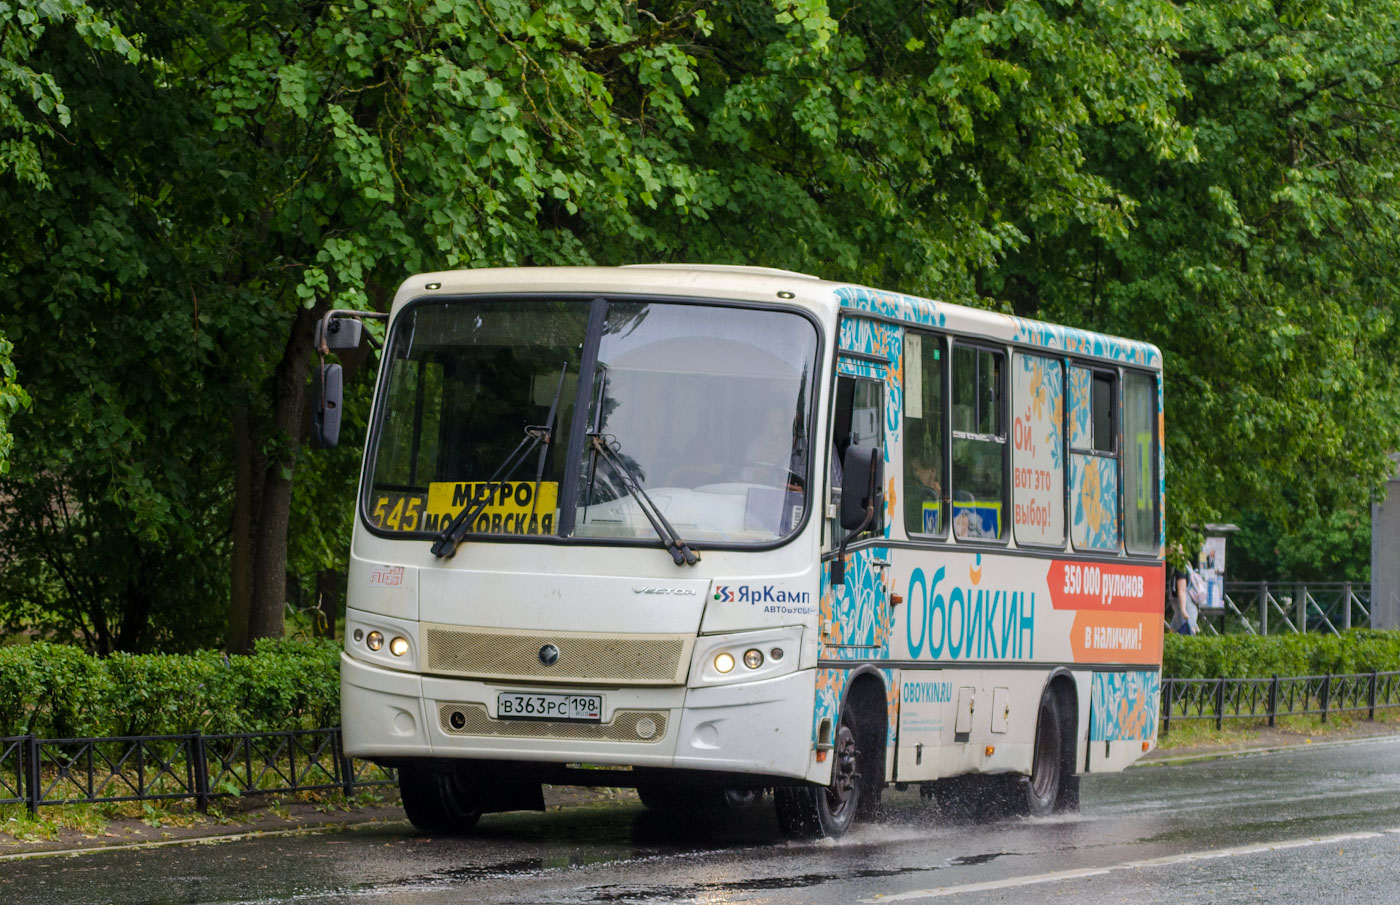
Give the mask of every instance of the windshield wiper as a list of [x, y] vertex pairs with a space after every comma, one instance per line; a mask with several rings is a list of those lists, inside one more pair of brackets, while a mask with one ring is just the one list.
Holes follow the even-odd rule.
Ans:
[[487, 481], [487, 493], [473, 504], [463, 509], [437, 536], [431, 548], [433, 554], [440, 558], [451, 558], [479, 515], [494, 498], [501, 485], [510, 479], [536, 445], [540, 447], [531, 512], [533, 518], [546, 462], [548, 448], [552, 441], [559, 400], [563, 389], [567, 366], [566, 361], [561, 368], [558, 383], [544, 425], [529, 425], [524, 428], [525, 436]]
[[695, 565], [700, 558], [679, 535], [645, 491], [632, 468], [608, 443], [602, 434], [596, 430], [587, 434], [594, 450], [603, 461], [607, 462], [626, 488], [634, 497], [639, 508], [650, 523], [665, 547], [671, 554], [676, 565]]

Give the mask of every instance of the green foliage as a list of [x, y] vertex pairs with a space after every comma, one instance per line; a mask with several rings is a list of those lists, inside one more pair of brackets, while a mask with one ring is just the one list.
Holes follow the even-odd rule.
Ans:
[[1227, 560], [1230, 580], [1329, 582], [1348, 580], [1359, 582], [1369, 581], [1371, 572], [1371, 515], [1368, 505], [1339, 505], [1314, 516], [1280, 523], [1267, 520], [1259, 513], [1249, 513], [1240, 521], [1241, 532], [1230, 537]]
[[[1362, 506], [1400, 439], [1397, 305], [1400, 298], [1400, 102], [1391, 72], [1400, 52], [1400, 0], [1176, 4], [1161, 0], [893, 4], [885, 0], [624, 3], [616, 0], [205, 3], [0, 0], [13, 21], [0, 38], [0, 318], [34, 409], [13, 422], [12, 474], [0, 480], [0, 625], [80, 640], [93, 651], [193, 650], [218, 643], [224, 603], [234, 600], [233, 636], [280, 633], [285, 577], [339, 567], [348, 542], [354, 446], [307, 467], [301, 457], [312, 322], [327, 307], [381, 308], [406, 273], [452, 267], [688, 260], [778, 265], [1155, 341], [1167, 366], [1169, 534], [1182, 539], [1202, 522], [1259, 518], [1277, 545], [1294, 549], [1290, 527]], [[1327, 528], [1309, 558], [1321, 567], [1356, 538]], [[1, 353], [0, 418], [20, 404]]]
[[33, 68], [34, 51], [48, 29], [65, 26], [91, 50], [110, 53], [135, 62], [140, 53], [115, 25], [82, 0], [0, 0], [0, 18], [5, 22], [0, 31], [0, 175], [11, 172], [20, 184], [41, 189], [49, 185], [38, 140], [54, 138], [55, 129], [67, 126], [73, 117], [62, 86], [52, 73]]
[[243, 732], [270, 731], [281, 728], [318, 728], [339, 725], [339, 644], [333, 641], [300, 642], [277, 639], [259, 639], [253, 655], [230, 657], [230, 690], [234, 696], [234, 718]]
[[12, 360], [13, 344], [0, 332], [0, 475], [8, 473], [10, 468], [9, 456], [13, 447], [13, 437], [9, 429], [11, 420], [20, 410], [31, 406], [31, 401], [24, 388], [16, 382], [16, 369]]
[[[1281, 548], [1300, 527], [1332, 512], [1362, 510], [1387, 467], [1384, 454], [1400, 446], [1396, 347], [1400, 265], [1392, 250], [1400, 230], [1400, 106], [1392, 71], [1400, 49], [1400, 4], [1388, 3], [1240, 1], [1185, 8], [1183, 30], [1173, 38], [1175, 66], [1186, 92], [1174, 110], [1193, 138], [1195, 155], [1166, 158], [1132, 129], [1111, 126], [1086, 139], [1091, 165], [1137, 203], [1137, 227], [1121, 237], [1093, 238], [1081, 230], [1034, 236], [999, 269], [1018, 309], [1155, 341], [1165, 352], [1170, 534], [1185, 538], [1200, 523], [1258, 518]], [[1337, 558], [1326, 542], [1313, 559]]]
[[93, 705], [111, 690], [110, 681], [100, 661], [71, 646], [38, 644], [31, 646], [11, 646], [0, 649], [0, 734], [52, 733], [52, 737], [88, 736], [100, 724], [101, 716]]
[[1162, 675], [1174, 678], [1265, 678], [1273, 676], [1292, 676], [1400, 671], [1400, 632], [1363, 629], [1354, 629], [1340, 636], [1316, 633], [1261, 636], [1248, 635], [1196, 636], [1166, 635]]
[[227, 530], [227, 456], [218, 456], [217, 437], [226, 400], [198, 366], [213, 351], [208, 332], [200, 330], [198, 288], [184, 277], [178, 225], [172, 218], [172, 180], [196, 162], [187, 108], [164, 97], [144, 75], [155, 65], [110, 28], [93, 25], [91, 9], [79, 3], [37, 3], [52, 19], [27, 34], [24, 65], [48, 73], [65, 93], [61, 137], [41, 129], [28, 133], [44, 158], [44, 191], [23, 180], [0, 179], [5, 241], [0, 243], [0, 316], [34, 407], [11, 425], [15, 438], [10, 474], [0, 482], [0, 531], [7, 563], [0, 575], [0, 626], [58, 639], [79, 638], [91, 651], [188, 650], [217, 642]]
[[208, 650], [191, 654], [91, 656], [72, 646], [40, 643], [0, 647], [0, 735], [36, 734], [42, 737], [91, 737], [204, 733], [260, 732], [335, 726], [339, 723], [338, 645], [333, 642], [262, 641], [253, 655], [228, 657]]

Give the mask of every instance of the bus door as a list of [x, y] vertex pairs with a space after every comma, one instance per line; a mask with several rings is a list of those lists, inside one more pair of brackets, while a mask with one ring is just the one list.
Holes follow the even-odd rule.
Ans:
[[[889, 624], [889, 548], [862, 542], [888, 537], [887, 517], [881, 510], [867, 530], [849, 540], [843, 585], [829, 585], [829, 569], [823, 571], [827, 581], [822, 598], [822, 641], [824, 658], [848, 660], [882, 660], [886, 655]], [[842, 464], [846, 450], [853, 445], [880, 448], [888, 487], [889, 459], [887, 422], [892, 366], [877, 354], [847, 354], [844, 349], [838, 360], [836, 389], [827, 446], [829, 488], [824, 553], [833, 556], [845, 534], [836, 515], [839, 510]], [[877, 330], [893, 330], [885, 325], [863, 321]], [[843, 329], [843, 347], [847, 331]]]

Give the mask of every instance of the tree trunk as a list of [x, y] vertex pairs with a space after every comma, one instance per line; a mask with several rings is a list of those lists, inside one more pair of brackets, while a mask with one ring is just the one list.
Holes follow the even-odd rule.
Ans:
[[140, 569], [136, 580], [129, 582], [125, 592], [121, 597], [121, 620], [115, 641], [115, 650], [128, 653], [141, 653], [143, 638], [148, 627], [153, 598], [149, 588], [149, 581], [158, 579], [159, 570], [147, 563], [147, 568]]
[[[271, 383], [271, 418], [263, 425], [256, 424], [246, 409], [235, 413], [235, 506], [228, 649], [232, 652], [248, 652], [258, 638], [283, 636], [284, 628], [286, 549], [289, 523], [293, 472], [305, 413], [308, 374], [315, 324], [324, 308], [299, 309]], [[271, 443], [256, 442], [265, 436]]]
[[258, 446], [251, 434], [251, 425], [247, 406], [239, 405], [233, 409], [235, 492], [233, 516], [230, 586], [231, 595], [226, 643], [227, 650], [232, 653], [250, 652], [249, 617], [252, 607], [253, 539], [258, 531], [254, 504], [260, 495], [253, 476], [262, 473]]

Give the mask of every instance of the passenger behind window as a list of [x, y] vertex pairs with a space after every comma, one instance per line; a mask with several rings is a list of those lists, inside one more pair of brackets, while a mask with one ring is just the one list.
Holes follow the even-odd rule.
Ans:
[[974, 495], [966, 491], [955, 491], [953, 506], [955, 513], [953, 520], [953, 528], [955, 536], [960, 539], [990, 539], [994, 540], [998, 538], [998, 528], [994, 525], [988, 525], [985, 520], [982, 509], [978, 507]]
[[790, 430], [784, 429], [763, 431], [751, 444], [746, 454], [741, 476], [741, 482], [783, 488], [793, 491], [802, 491], [806, 467], [801, 440], [793, 437]]
[[932, 455], [926, 458], [934, 459], [933, 464], [924, 464], [917, 460], [910, 461], [906, 467], [907, 479], [905, 491], [908, 496], [907, 506], [913, 506], [913, 511], [918, 514], [919, 521], [911, 529], [917, 531], [922, 529], [922, 533], [935, 534], [942, 530], [940, 512], [942, 493], [940, 475], [941, 467]]

